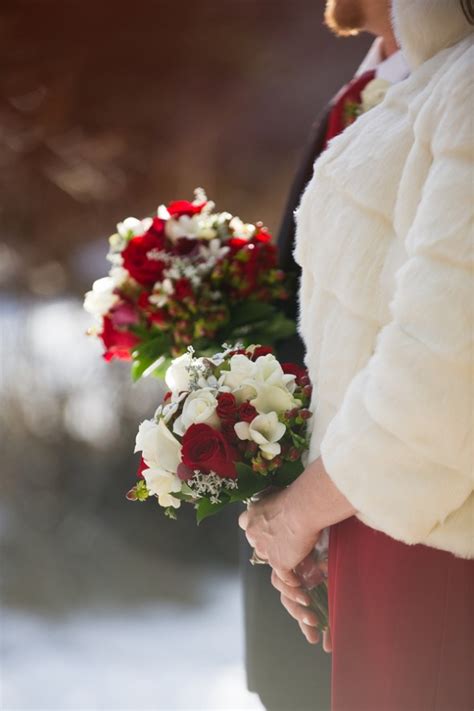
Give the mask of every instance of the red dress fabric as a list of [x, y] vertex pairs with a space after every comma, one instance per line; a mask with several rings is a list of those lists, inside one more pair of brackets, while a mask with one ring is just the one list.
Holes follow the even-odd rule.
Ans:
[[452, 554], [421, 545], [408, 546], [366, 526], [353, 517], [331, 527], [329, 557], [329, 594], [331, 629], [333, 646], [332, 711], [474, 711], [474, 561], [457, 558]]

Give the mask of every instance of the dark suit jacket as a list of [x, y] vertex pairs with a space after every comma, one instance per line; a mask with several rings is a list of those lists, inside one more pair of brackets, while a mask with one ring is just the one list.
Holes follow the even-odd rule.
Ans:
[[[252, 552], [243, 537], [241, 548], [243, 574], [246, 641], [246, 664], [248, 687], [259, 694], [264, 705], [269, 709], [280, 709], [284, 711], [328, 711], [330, 707], [330, 673], [331, 657], [322, 651], [321, 646], [310, 646], [303, 637], [296, 622], [283, 609], [277, 592], [270, 584], [270, 569], [266, 566], [250, 566], [248, 561]], [[324, 148], [329, 108], [314, 126], [300, 166], [291, 189], [277, 240], [280, 251], [280, 263], [285, 272], [294, 273], [298, 278], [300, 271], [293, 258], [295, 229], [294, 212], [299, 203], [302, 192], [312, 176], [314, 162]], [[284, 361], [303, 362], [304, 346], [299, 336], [294, 335], [278, 347], [278, 357]], [[287, 305], [287, 314], [296, 320], [297, 312], [297, 293]]]

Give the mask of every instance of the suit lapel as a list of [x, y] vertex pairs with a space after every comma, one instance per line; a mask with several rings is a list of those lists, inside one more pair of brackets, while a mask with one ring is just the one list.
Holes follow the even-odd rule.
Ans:
[[298, 273], [299, 269], [293, 258], [295, 231], [295, 223], [294, 214], [299, 204], [303, 192], [312, 176], [314, 163], [324, 148], [329, 115], [331, 109], [330, 105], [320, 116], [314, 124], [308, 141], [303, 153], [303, 157], [293, 182], [288, 198], [277, 238], [277, 242], [279, 249], [280, 267], [286, 272]]

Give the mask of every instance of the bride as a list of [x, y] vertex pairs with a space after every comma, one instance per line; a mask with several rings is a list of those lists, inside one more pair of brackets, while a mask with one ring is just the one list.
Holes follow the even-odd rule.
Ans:
[[382, 104], [363, 116], [332, 143], [319, 160], [298, 209], [296, 259], [302, 267], [300, 330], [307, 348], [306, 360], [314, 386], [314, 419], [308, 468], [295, 484], [252, 505], [239, 521], [256, 553], [273, 567], [272, 581], [289, 613], [297, 620], [309, 643], [318, 642], [317, 618], [305, 605], [308, 601], [292, 569], [311, 552], [323, 529], [330, 526], [329, 578], [333, 676], [333, 711], [466, 711], [474, 709], [473, 677], [470, 662], [474, 639], [474, 503], [472, 387], [473, 323], [473, 135], [474, 95], [473, 0], [393, 0], [395, 32], [412, 70], [411, 77], [390, 90]]

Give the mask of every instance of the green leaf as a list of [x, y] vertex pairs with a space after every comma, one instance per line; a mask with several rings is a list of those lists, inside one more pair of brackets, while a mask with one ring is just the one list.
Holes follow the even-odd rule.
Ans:
[[263, 302], [247, 300], [238, 303], [235, 307], [231, 309], [231, 318], [228, 327], [230, 331], [240, 326], [246, 326], [256, 321], [263, 321], [273, 317], [275, 309], [272, 305]]
[[170, 356], [171, 339], [169, 335], [165, 333], [161, 333], [150, 339], [149, 338], [139, 345], [136, 348], [133, 353], [133, 357], [137, 359], [145, 358], [155, 360], [161, 355]]
[[296, 333], [296, 322], [288, 318], [282, 312], [276, 312], [271, 320], [267, 321], [259, 332], [259, 336], [262, 343], [270, 343], [288, 338]]
[[304, 467], [301, 461], [285, 461], [272, 476], [272, 485], [280, 487], [285, 487], [292, 483], [296, 479], [300, 476], [304, 470]]
[[133, 353], [133, 363], [131, 369], [132, 380], [135, 382], [142, 377], [143, 373], [155, 363], [161, 356], [165, 357], [165, 361], [152, 372], [155, 377], [163, 378], [168, 366], [170, 362], [170, 337], [166, 334], [162, 333], [155, 337], [146, 341], [138, 346]]
[[223, 509], [229, 502], [227, 501], [221, 502], [216, 504], [212, 503], [206, 498], [203, 498], [198, 501], [196, 505], [196, 509], [197, 523], [200, 524], [204, 520], [209, 517], [217, 513]]
[[236, 467], [238, 475], [238, 489], [231, 492], [230, 502], [244, 501], [252, 497], [252, 496], [268, 487], [268, 479], [265, 477], [253, 471], [251, 467], [243, 463], [236, 463]]

